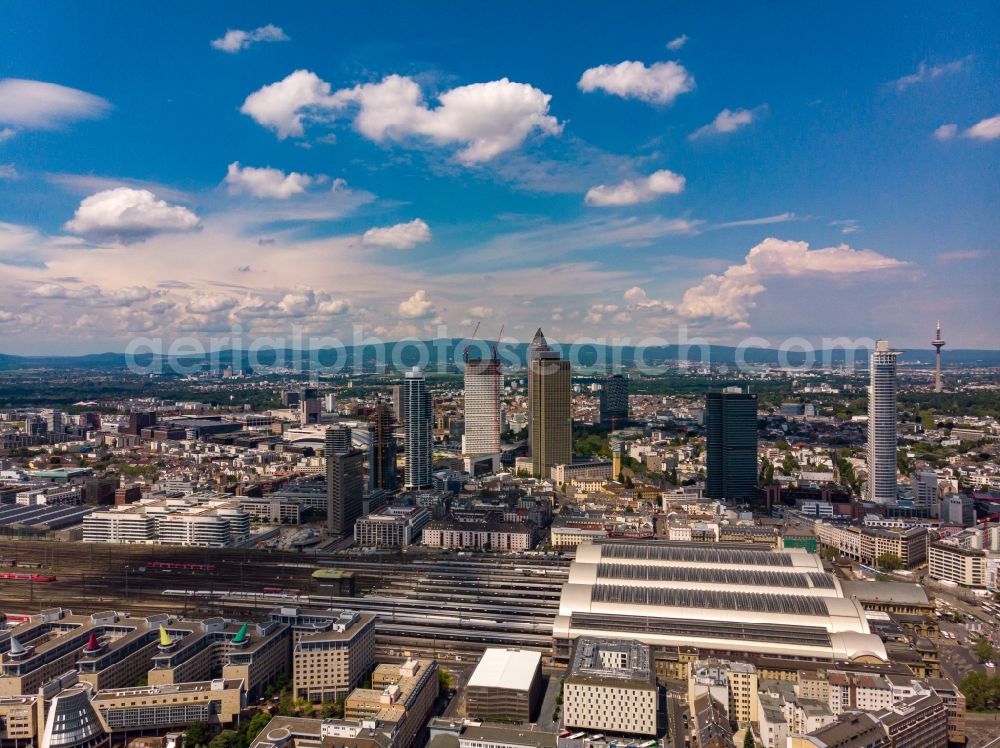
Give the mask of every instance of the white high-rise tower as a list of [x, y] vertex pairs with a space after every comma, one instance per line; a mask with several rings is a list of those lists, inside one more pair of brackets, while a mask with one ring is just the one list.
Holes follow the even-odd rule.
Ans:
[[403, 387], [405, 394], [404, 398], [406, 411], [405, 420], [406, 447], [405, 452], [405, 488], [423, 488], [431, 485], [432, 445], [432, 425], [433, 413], [424, 375], [418, 366], [406, 372]]
[[878, 340], [869, 362], [870, 374], [867, 453], [868, 485], [868, 500], [885, 505], [894, 502], [897, 495], [897, 402], [896, 359], [899, 352], [891, 351], [886, 340]]
[[502, 378], [499, 359], [467, 359], [464, 377], [464, 433], [462, 439], [462, 448], [467, 472], [473, 472], [474, 463], [491, 460], [492, 472], [500, 470], [500, 389]]
[[935, 392], [942, 392], [941, 369], [941, 350], [946, 344], [941, 335], [941, 330], [940, 321], [937, 322], [935, 339], [931, 341], [931, 345], [935, 348], [936, 352], [935, 357]]

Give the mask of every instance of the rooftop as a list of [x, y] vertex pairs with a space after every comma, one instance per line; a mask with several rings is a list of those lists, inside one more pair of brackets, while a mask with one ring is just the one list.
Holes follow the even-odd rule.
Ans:
[[533, 680], [541, 664], [541, 656], [540, 652], [511, 649], [490, 648], [486, 650], [467, 684], [470, 687], [501, 688], [526, 691], [530, 689]]

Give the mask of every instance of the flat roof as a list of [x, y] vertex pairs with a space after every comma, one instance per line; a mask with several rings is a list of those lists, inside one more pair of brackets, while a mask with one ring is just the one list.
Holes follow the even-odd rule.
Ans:
[[918, 584], [906, 582], [876, 581], [855, 581], [845, 580], [840, 583], [845, 597], [855, 597], [860, 601], [900, 603], [929, 606], [929, 600], [926, 591]]
[[526, 691], [530, 689], [535, 673], [540, 669], [541, 653], [536, 651], [491, 648], [486, 650], [467, 684], [470, 687], [501, 688]]

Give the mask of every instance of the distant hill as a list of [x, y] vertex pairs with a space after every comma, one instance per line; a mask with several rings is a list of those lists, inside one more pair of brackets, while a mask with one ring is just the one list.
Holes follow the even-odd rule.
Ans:
[[[123, 370], [130, 359], [123, 353], [107, 352], [77, 356], [22, 356], [0, 353], [0, 372], [33, 369], [68, 370]], [[681, 352], [678, 345], [667, 345], [638, 350], [634, 347], [581, 346], [575, 352], [575, 359], [584, 367], [615, 365], [634, 366], [638, 354], [645, 363], [660, 363], [678, 360]], [[421, 364], [437, 369], [440, 359], [450, 365], [462, 360], [462, 348], [468, 341], [457, 339], [422, 341], [428, 357], [421, 361], [421, 353], [414, 342], [387, 342], [382, 360], [391, 366], [395, 363], [405, 367]], [[945, 366], [1000, 366], [1000, 350], [947, 349], [942, 353]], [[287, 349], [278, 356], [272, 351], [261, 351], [256, 358], [261, 364], [272, 366], [279, 357], [287, 363], [299, 361], [295, 369], [303, 371], [309, 368], [309, 353]], [[752, 348], [743, 351], [743, 361], [757, 365], [781, 365], [777, 349]], [[348, 347], [343, 351], [347, 368], [353, 368], [356, 361], [362, 361], [366, 367], [378, 362], [373, 348]], [[523, 343], [502, 348], [500, 354], [506, 366], [525, 365], [528, 344]], [[709, 347], [710, 361], [716, 364], [735, 364], [737, 347], [713, 345]], [[923, 349], [902, 351], [899, 362], [904, 365], [931, 364], [934, 352]], [[844, 362], [845, 352], [839, 349], [831, 351], [829, 357], [816, 353], [817, 362], [828, 360], [836, 365]], [[337, 359], [336, 351], [329, 349], [320, 351], [318, 359], [323, 366], [333, 365]], [[790, 351], [787, 355], [787, 363], [800, 366], [805, 360], [804, 354]], [[207, 356], [185, 356], [179, 362], [190, 366], [209, 360]], [[235, 354], [241, 368], [250, 368], [250, 356], [245, 350]], [[471, 355], [489, 355], [488, 346], [483, 344], [469, 346]], [[854, 358], [859, 366], [867, 361], [867, 349], [857, 349]], [[217, 355], [223, 366], [233, 361], [232, 351], [223, 351]], [[135, 357], [137, 363], [146, 367], [154, 360], [150, 353]], [[692, 361], [701, 361], [700, 350], [695, 346], [689, 350], [687, 358]], [[555, 346], [567, 354], [571, 346]]]

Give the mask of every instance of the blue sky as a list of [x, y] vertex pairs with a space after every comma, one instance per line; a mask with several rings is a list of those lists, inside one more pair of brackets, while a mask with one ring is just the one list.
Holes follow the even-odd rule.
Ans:
[[899, 346], [925, 345], [939, 316], [950, 346], [1000, 348], [997, 293], [1000, 184], [1000, 8], [984, 2], [963, 4], [713, 5], [559, 3], [449, 4], [166, 4], [156, 16], [123, 4], [14, 4], [0, 20], [0, 335], [4, 352], [121, 350], [134, 336], [212, 335], [238, 325], [249, 334], [350, 336], [355, 324], [385, 339], [468, 333], [477, 318], [523, 341], [540, 325], [552, 339], [678, 337], [678, 330], [728, 344], [755, 335], [776, 345], [788, 336], [888, 337]]

